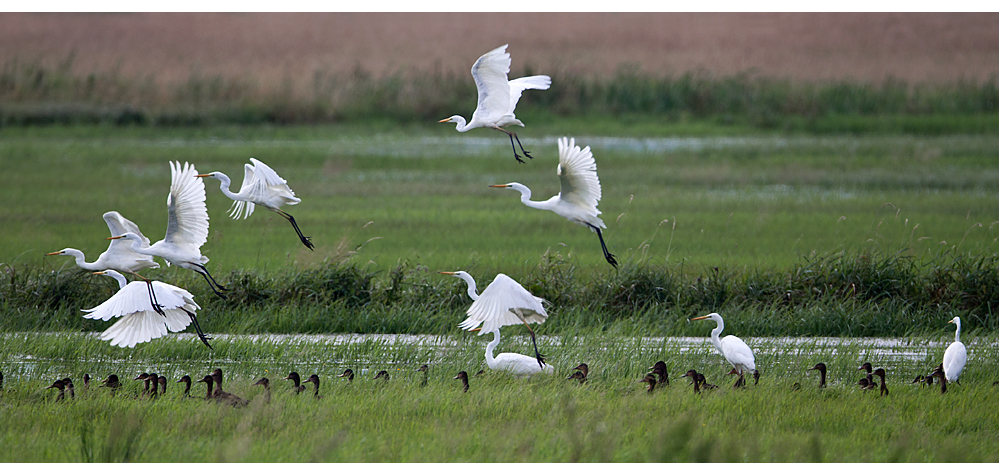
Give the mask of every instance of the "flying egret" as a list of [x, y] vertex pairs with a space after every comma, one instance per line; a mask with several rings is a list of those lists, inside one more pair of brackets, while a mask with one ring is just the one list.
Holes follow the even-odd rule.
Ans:
[[199, 174], [195, 177], [211, 177], [220, 180], [220, 189], [223, 194], [234, 201], [229, 213], [233, 219], [248, 218], [254, 211], [255, 205], [259, 205], [280, 215], [291, 223], [303, 245], [314, 251], [314, 246], [309, 237], [304, 236], [293, 217], [279, 208], [284, 205], [297, 205], [302, 199], [297, 198], [284, 179], [279, 176], [271, 167], [254, 158], [249, 158], [251, 164], [244, 164], [244, 176], [242, 184], [238, 193], [232, 193], [229, 189], [231, 182], [230, 178], [225, 174], [217, 171], [205, 174]]
[[[552, 375], [554, 370], [552, 366], [525, 355], [514, 353], [501, 353], [493, 358], [493, 351], [499, 343], [501, 338], [499, 326], [497, 326], [490, 331], [495, 337], [487, 346], [485, 352], [486, 364], [492, 370], [509, 372], [517, 376], [528, 376], [542, 372], [548, 375]], [[471, 331], [478, 331], [482, 328], [476, 328]], [[540, 363], [540, 367], [536, 363]]]
[[564, 137], [558, 140], [559, 156], [559, 164], [556, 169], [560, 184], [560, 193], [545, 201], [530, 201], [532, 193], [528, 187], [516, 182], [490, 186], [496, 188], [509, 188], [521, 192], [521, 202], [531, 208], [552, 211], [574, 223], [588, 227], [598, 235], [605, 259], [616, 269], [617, 263], [615, 258], [608, 250], [600, 230], [607, 227], [598, 216], [601, 212], [596, 208], [601, 196], [601, 186], [596, 172], [597, 168], [589, 146], [582, 149], [575, 145], [574, 138], [568, 139]]
[[740, 376], [733, 387], [739, 387], [745, 385], [744, 374], [745, 371], [751, 371], [757, 384], [758, 382], [759, 374], [755, 366], [755, 359], [752, 350], [739, 338], [733, 335], [729, 335], [720, 339], [719, 336], [724, 329], [724, 323], [722, 317], [717, 313], [712, 313], [705, 316], [692, 318], [691, 321], [708, 319], [716, 322], [717, 326], [711, 333], [711, 340], [717, 351], [733, 366], [735, 371]]
[[226, 289], [215, 281], [204, 265], [210, 260], [201, 254], [200, 248], [207, 240], [209, 219], [205, 202], [205, 188], [202, 178], [197, 177], [197, 172], [193, 165], [186, 163], [182, 167], [179, 162], [170, 162], [172, 182], [167, 201], [168, 211], [168, 225], [165, 238], [150, 246], [144, 243], [141, 236], [130, 231], [107, 239], [132, 239], [132, 250], [139, 253], [163, 258], [168, 265], [173, 265], [194, 271], [202, 275], [215, 293], [221, 297], [226, 298], [220, 291]]
[[103, 340], [111, 340], [111, 345], [132, 348], [138, 343], [143, 343], [163, 336], [170, 332], [178, 332], [184, 330], [189, 324], [194, 323], [198, 336], [205, 345], [211, 348], [196, 318], [196, 311], [201, 308], [194, 300], [192, 294], [184, 289], [158, 281], [150, 281], [157, 294], [163, 314], [158, 314], [153, 308], [146, 295], [146, 283], [136, 282], [127, 283], [125, 277], [115, 270], [105, 270], [94, 274], [110, 276], [119, 282], [119, 291], [105, 302], [91, 309], [84, 309], [84, 318], [107, 321], [113, 318], [121, 318], [99, 336]]
[[967, 361], [967, 351], [965, 346], [960, 340], [961, 322], [959, 317], [955, 317], [947, 323], [954, 323], [956, 326], [955, 341], [949, 345], [944, 354], [943, 361], [943, 372], [948, 382], [958, 382], [959, 377]]
[[515, 117], [514, 110], [524, 90], [529, 89], [547, 90], [551, 84], [551, 78], [545, 74], [508, 80], [511, 62], [510, 55], [506, 51], [507, 45], [503, 45], [481, 56], [473, 65], [471, 71], [478, 93], [477, 105], [469, 123], [459, 114], [440, 120], [439, 123], [456, 122], [456, 131], [463, 132], [480, 127], [487, 127], [506, 133], [510, 139], [515, 158], [519, 163], [524, 163], [520, 158], [513, 143], [515, 139], [526, 157], [534, 159], [523, 147], [516, 134], [503, 129], [504, 126], [517, 125], [524, 127], [524, 123]]
[[441, 274], [452, 275], [460, 278], [468, 284], [468, 294], [474, 302], [466, 313], [468, 317], [458, 325], [460, 329], [473, 331], [481, 324], [482, 333], [488, 333], [502, 326], [524, 323], [531, 335], [539, 367], [544, 367], [544, 360], [537, 348], [535, 332], [530, 328], [529, 323], [543, 323], [548, 316], [542, 305], [546, 300], [534, 296], [516, 281], [502, 273], [497, 274], [493, 281], [486, 287], [481, 296], [476, 293], [476, 281], [465, 271], [441, 272]]

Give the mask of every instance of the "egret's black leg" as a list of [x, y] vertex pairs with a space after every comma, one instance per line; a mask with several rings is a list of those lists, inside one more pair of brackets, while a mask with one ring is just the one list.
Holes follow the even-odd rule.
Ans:
[[[147, 285], [147, 289], [152, 307], [155, 312], [165, 317], [165, 314], [163, 310], [161, 305], [159, 304], [155, 294], [152, 281], [148, 279], [142, 278]], [[139, 274], [134, 274], [137, 276]]]
[[[514, 144], [514, 139], [515, 135], [499, 127], [494, 127], [498, 130], [503, 132], [507, 134], [510, 139], [511, 145], [514, 155], [515, 159], [520, 163], [527, 163], [520, 159], [520, 157], [516, 151], [516, 147]], [[518, 140], [519, 143], [519, 139]]]
[[301, 241], [305, 246], [311, 250], [314, 250], [314, 246], [309, 237], [304, 236], [293, 216], [281, 210], [276, 210], [279, 214], [288, 220], [292, 225]]
[[527, 323], [525, 318], [519, 312], [515, 312], [519, 318], [524, 322], [528, 329], [532, 338], [532, 343], [535, 349], [536, 357], [540, 367], [544, 370], [544, 355], [540, 354], [536, 342], [536, 338], [535, 333]]
[[596, 232], [600, 241], [605, 259], [616, 269], [618, 267], [618, 263], [615, 258], [615, 256], [610, 253], [606, 245], [599, 227], [592, 225], [587, 225]]
[[530, 159], [534, 159], [533, 158], [529, 153], [529, 152], [524, 149], [521, 143], [517, 134], [513, 133], [512, 136], [516, 139], [517, 143], [520, 147], [523, 154]]
[[189, 316], [191, 319], [199, 338], [208, 348], [214, 350], [208, 342], [211, 338], [206, 336], [203, 332], [197, 319], [195, 314], [187, 310], [182, 308]]
[[204, 272], [199, 272], [205, 279], [213, 291], [217, 295], [225, 300], [227, 297], [218, 290], [227, 290], [222, 286], [215, 281], [215, 280], [203, 265], [195, 264], [199, 268]]

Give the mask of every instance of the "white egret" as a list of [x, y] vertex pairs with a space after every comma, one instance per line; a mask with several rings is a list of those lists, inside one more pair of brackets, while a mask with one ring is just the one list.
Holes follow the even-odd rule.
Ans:
[[615, 258], [608, 250], [601, 232], [601, 228], [606, 228], [605, 223], [597, 216], [602, 213], [597, 209], [597, 205], [602, 196], [601, 187], [596, 171], [597, 170], [594, 158], [588, 146], [582, 149], [575, 145], [574, 139], [562, 138], [558, 140], [559, 156], [559, 164], [556, 169], [560, 184], [560, 193], [545, 201], [530, 201], [532, 193], [528, 187], [516, 182], [500, 185], [490, 185], [495, 188], [508, 188], [521, 192], [521, 202], [531, 208], [552, 211], [574, 223], [585, 226], [598, 235], [605, 259], [616, 268], [618, 263]]
[[127, 283], [123, 275], [113, 270], [105, 270], [94, 274], [110, 276], [118, 281], [119, 291], [109, 299], [96, 307], [84, 310], [84, 318], [107, 321], [113, 318], [121, 318], [99, 336], [103, 340], [111, 340], [111, 345], [131, 348], [140, 343], [164, 336], [169, 332], [180, 332], [193, 323], [200, 339], [207, 347], [211, 348], [196, 319], [196, 313], [200, 306], [195, 302], [191, 293], [184, 289], [158, 281], [150, 281], [157, 293], [162, 314], [157, 313], [146, 296], [146, 284], [141, 282]]
[[515, 117], [514, 110], [524, 90], [529, 89], [547, 90], [551, 84], [551, 78], [545, 74], [508, 80], [511, 62], [510, 55], [506, 51], [507, 45], [503, 45], [481, 56], [473, 65], [471, 71], [478, 93], [477, 105], [469, 123], [459, 114], [440, 120], [439, 123], [456, 122], [456, 131], [463, 132], [480, 127], [487, 127], [504, 132], [509, 136], [515, 157], [518, 162], [524, 163], [520, 158], [513, 143], [515, 139], [526, 157], [533, 158], [523, 147], [516, 134], [503, 129], [504, 126], [517, 125], [524, 127], [523, 123]]
[[[125, 273], [134, 273], [147, 268], [160, 268], [159, 264], [155, 262], [152, 256], [138, 253], [132, 250], [129, 244], [121, 241], [112, 241], [105, 252], [100, 254], [97, 260], [91, 263], [87, 263], [83, 252], [73, 248], [66, 248], [56, 252], [47, 253], [46, 256], [59, 255], [67, 255], [75, 257], [76, 265], [84, 270], [97, 271], [110, 269]], [[127, 232], [137, 233], [144, 245], [149, 245], [149, 240], [144, 236], [136, 225], [116, 211], [108, 211], [102, 215], [113, 237], [118, 236]]]
[[460, 278], [468, 284], [468, 294], [474, 302], [467, 312], [468, 317], [458, 325], [463, 330], [474, 331], [479, 325], [484, 333], [488, 333], [502, 326], [524, 323], [531, 335], [539, 367], [544, 367], [544, 360], [537, 348], [535, 332], [530, 328], [529, 323], [543, 323], [548, 315], [543, 307], [544, 299], [534, 296], [516, 281], [502, 273], [497, 274], [493, 281], [486, 287], [481, 296], [477, 294], [475, 281], [466, 271], [440, 272], [441, 274], [452, 275]]
[[[499, 326], [490, 331], [494, 335], [494, 339], [487, 345], [485, 353], [486, 363], [490, 369], [498, 371], [506, 371], [518, 376], [526, 376], [541, 373], [552, 375], [554, 370], [552, 366], [529, 356], [515, 353], [501, 353], [494, 358], [493, 353], [494, 349], [499, 343], [501, 338]], [[478, 328], [472, 331], [476, 331], [481, 330]]]
[[690, 319], [692, 321], [708, 319], [716, 322], [717, 326], [711, 333], [711, 340], [716, 349], [734, 368], [735, 372], [739, 377], [734, 386], [739, 387], [745, 385], [744, 372], [748, 371], [752, 372], [755, 382], [758, 382], [759, 374], [755, 366], [755, 359], [752, 350], [739, 338], [733, 335], [729, 335], [720, 339], [719, 336], [724, 329], [724, 323], [722, 317], [717, 313], [712, 313], [708, 315]]
[[244, 176], [242, 184], [238, 193], [232, 193], [229, 189], [231, 182], [230, 178], [225, 174], [217, 171], [206, 174], [198, 174], [197, 177], [211, 177], [220, 180], [220, 189], [223, 194], [234, 201], [229, 213], [233, 219], [248, 218], [254, 211], [256, 204], [276, 213], [290, 222], [303, 244], [311, 250], [315, 248], [309, 237], [304, 236], [293, 217], [279, 208], [284, 205], [295, 205], [301, 202], [287, 184], [286, 180], [281, 177], [269, 166], [254, 158], [249, 158], [251, 164], [244, 164]]
[[215, 281], [204, 265], [210, 260], [201, 254], [200, 248], [207, 240], [209, 219], [205, 202], [205, 188], [202, 178], [197, 177], [197, 172], [193, 165], [186, 163], [182, 167], [179, 162], [170, 162], [172, 181], [170, 192], [167, 199], [168, 213], [168, 225], [165, 238], [150, 246], [142, 242], [142, 237], [130, 231], [107, 239], [129, 239], [133, 241], [130, 249], [139, 253], [163, 258], [168, 265], [173, 265], [194, 271], [202, 275], [215, 293], [221, 297], [226, 298], [220, 291], [226, 289]]
[[947, 323], [954, 323], [957, 327], [955, 333], [955, 341], [949, 345], [944, 354], [943, 361], [943, 371], [946, 378], [949, 382], [958, 382], [961, 373], [967, 361], [967, 351], [965, 346], [960, 340], [961, 322], [959, 317], [955, 317]]

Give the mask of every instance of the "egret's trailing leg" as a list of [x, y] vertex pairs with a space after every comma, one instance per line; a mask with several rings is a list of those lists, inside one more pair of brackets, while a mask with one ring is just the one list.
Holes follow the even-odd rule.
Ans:
[[191, 320], [195, 328], [199, 338], [209, 349], [214, 350], [208, 342], [208, 340], [212, 339], [211, 337], [207, 337], [202, 330], [198, 321], [195, 314], [191, 312], [184, 309], [185, 313], [187, 313]]
[[310, 237], [304, 236], [293, 216], [282, 210], [279, 209], [275, 211], [280, 215], [286, 219], [291, 223], [295, 230], [302, 243], [309, 249], [314, 251], [314, 245], [311, 241]]
[[595, 226], [591, 224], [587, 224], [590, 228], [594, 230], [597, 234], [601, 244], [603, 253], [606, 261], [612, 265], [616, 270], [618, 266], [618, 263], [615, 258], [615, 256], [610, 253], [606, 245], [599, 227]]
[[535, 333], [528, 324], [523, 316], [522, 312], [517, 308], [514, 312], [521, 320], [525, 324], [532, 338], [532, 343], [535, 350], [536, 358], [540, 366], [543, 370], [545, 362], [544, 359], [544, 355], [540, 354], [536, 342], [536, 338]]

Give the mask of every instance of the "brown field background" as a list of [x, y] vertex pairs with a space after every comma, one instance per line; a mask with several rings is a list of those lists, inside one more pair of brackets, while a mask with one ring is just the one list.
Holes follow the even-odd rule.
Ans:
[[264, 89], [306, 86], [316, 72], [347, 73], [359, 68], [377, 75], [412, 70], [466, 73], [479, 54], [509, 42], [515, 75], [529, 65], [535, 73], [589, 73], [608, 76], [624, 64], [659, 75], [676, 75], [697, 69], [724, 75], [750, 70], [757, 75], [815, 81], [846, 79], [879, 82], [889, 75], [914, 83], [942, 83], [960, 79], [983, 80], [999, 72], [999, 14], [833, 14], [545, 13], [457, 13], [185, 14], [146, 14], [0, 13], [0, 63], [38, 63], [55, 66], [73, 54], [74, 73], [117, 71], [129, 77], [147, 77], [162, 85], [181, 83], [195, 74], [251, 79]]

